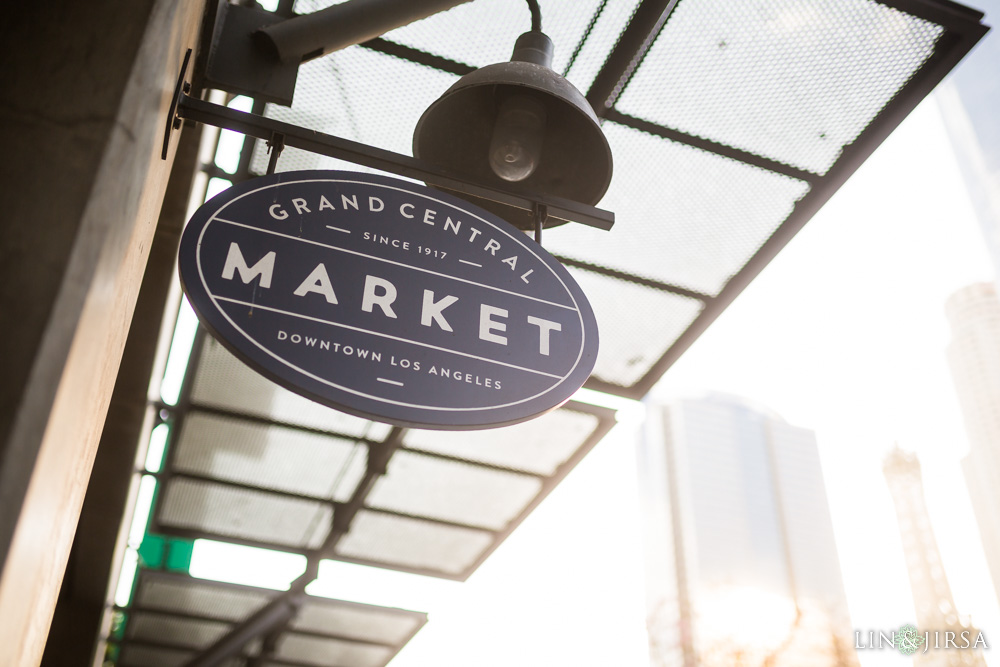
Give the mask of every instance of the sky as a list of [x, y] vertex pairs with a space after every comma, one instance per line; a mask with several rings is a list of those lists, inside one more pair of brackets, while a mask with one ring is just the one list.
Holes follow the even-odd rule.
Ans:
[[[891, 630], [915, 619], [893, 508], [881, 471], [881, 461], [894, 442], [920, 455], [930, 513], [958, 609], [984, 630], [990, 643], [1000, 636], [1000, 616], [958, 462], [968, 447], [944, 355], [950, 336], [943, 308], [947, 296], [968, 283], [992, 279], [990, 263], [933, 97], [919, 107], [675, 365], [652, 392], [658, 397], [695, 395], [706, 390], [724, 391], [755, 399], [795, 425], [816, 430], [852, 620], [857, 630]], [[464, 585], [342, 564], [327, 565], [312, 592], [431, 612], [429, 622], [392, 662], [390, 667], [507, 667], [647, 665], [642, 549], [637, 498], [634, 431], [642, 408], [626, 406], [622, 421]], [[860, 652], [863, 667], [907, 665], [898, 652]], [[208, 559], [194, 559], [192, 574], [215, 576], [198, 568]], [[290, 579], [300, 564], [290, 563]]]

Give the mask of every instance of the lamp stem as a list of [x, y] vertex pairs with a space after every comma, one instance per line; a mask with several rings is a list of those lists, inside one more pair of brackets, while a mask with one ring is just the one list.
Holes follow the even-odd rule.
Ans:
[[554, 51], [554, 44], [548, 36], [541, 32], [533, 30], [522, 34], [517, 38], [510, 61], [528, 62], [548, 68], [551, 68]]
[[274, 132], [271, 138], [267, 143], [267, 146], [270, 152], [270, 156], [266, 174], [273, 174], [276, 169], [278, 159], [284, 147], [284, 135], [280, 133]]
[[542, 245], [542, 231], [548, 216], [546, 205], [536, 203], [534, 207], [534, 237], [537, 244]]
[[531, 14], [531, 31], [540, 32], [542, 31], [541, 22], [541, 15], [539, 6], [537, 0], [526, 0]]

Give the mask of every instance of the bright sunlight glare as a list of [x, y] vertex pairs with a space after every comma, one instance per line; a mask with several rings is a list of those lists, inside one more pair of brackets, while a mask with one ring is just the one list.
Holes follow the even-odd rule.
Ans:
[[618, 423], [639, 424], [645, 417], [645, 405], [641, 402], [582, 387], [573, 394], [571, 400], [591, 405], [613, 409], [617, 411], [616, 418]]
[[176, 405], [179, 398], [197, 327], [197, 318], [185, 296], [181, 302], [162, 383], [160, 390], [162, 400], [169, 405]]
[[[228, 173], [232, 174], [236, 172], [239, 165], [240, 155], [244, 144], [245, 136], [241, 133], [230, 130], [222, 130], [220, 133], [215, 158], [215, 165]], [[236, 96], [227, 106], [232, 109], [249, 113], [252, 107], [252, 99], [244, 96]]]
[[151, 432], [144, 465], [147, 472], [156, 473], [161, 470], [170, 428], [166, 423], [159, 423]]
[[305, 591], [310, 594], [342, 600], [426, 612], [433, 612], [452, 603], [459, 590], [461, 583], [401, 572], [335, 561], [325, 560], [320, 563], [319, 576]]
[[138, 555], [135, 549], [130, 547], [126, 549], [124, 556], [114, 599], [115, 604], [120, 607], [127, 607], [130, 601], [132, 590], [138, 566]]
[[149, 475], [144, 475], [141, 479], [135, 507], [129, 533], [128, 545], [137, 549], [144, 537], [150, 514], [156, 488], [156, 479]]
[[222, 582], [248, 585], [275, 590], [288, 590], [291, 582], [305, 571], [306, 558], [302, 555], [226, 543], [197, 538], [194, 542], [189, 572], [193, 577]]
[[787, 636], [795, 617], [795, 606], [791, 599], [766, 590], [747, 586], [728, 586], [706, 592], [701, 605], [699, 616], [701, 620], [700, 629], [705, 639], [710, 642], [714, 640], [728, 640], [739, 646], [751, 648], [769, 648], [777, 645]]
[[226, 179], [214, 177], [209, 180], [205, 197], [206, 201], [229, 188], [232, 184], [232, 182]]

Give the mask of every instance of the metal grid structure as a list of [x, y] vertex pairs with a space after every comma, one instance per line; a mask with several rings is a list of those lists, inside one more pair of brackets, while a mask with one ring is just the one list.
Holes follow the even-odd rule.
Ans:
[[[602, 333], [602, 351], [587, 387], [635, 399], [640, 399], [912, 109], [985, 33], [981, 14], [951, 2], [923, 0], [763, 0], [746, 4], [717, 0], [591, 0], [579, 3], [542, 3], [543, 27], [558, 46], [553, 66], [583, 91], [601, 118], [615, 157], [615, 176], [600, 207], [614, 211], [619, 225], [611, 232], [571, 224], [546, 232], [545, 247], [571, 268], [593, 302]], [[519, 3], [506, 0], [476, 0], [301, 66], [292, 108], [267, 104], [265, 116], [408, 155], [414, 126], [422, 111], [463, 73], [508, 58], [514, 37], [527, 28], [527, 10]], [[281, 156], [278, 171], [324, 168], [372, 170], [289, 147]], [[249, 167], [253, 173], [263, 174], [268, 163], [266, 142], [258, 140]], [[295, 12], [308, 13], [335, 3], [325, 0], [297, 0]]]
[[393, 428], [325, 408], [273, 384], [237, 360], [222, 345], [203, 332], [197, 338], [179, 404], [165, 411], [172, 434], [149, 529], [151, 533], [192, 539], [209, 538], [245, 545], [300, 553], [314, 559], [328, 558], [455, 580], [465, 580], [600, 439], [614, 426], [614, 411], [572, 401], [553, 413], [515, 426], [485, 431], [453, 433]]
[[[237, 360], [202, 329], [198, 329], [177, 404], [154, 403], [160, 422], [169, 428], [165, 459], [148, 474], [158, 481], [145, 539], [209, 539], [303, 555], [308, 568], [285, 593], [203, 583], [202, 588], [168, 599], [216, 610], [214, 615], [186, 608], [164, 608], [152, 591], [164, 577], [179, 587], [182, 575], [141, 568], [128, 605], [117, 608], [123, 630], [106, 638], [114, 664], [121, 666], [211, 664], [260, 667], [273, 665], [382, 667], [424, 623], [423, 614], [395, 639], [375, 642], [363, 634], [387, 630], [385, 618], [371, 626], [369, 615], [312, 611], [319, 603], [303, 592], [325, 558], [453, 580], [466, 580], [616, 423], [614, 410], [572, 401], [540, 418], [508, 427], [484, 431], [436, 432], [392, 427], [337, 412], [282, 389]], [[209, 657], [218, 648], [226, 657]]]
[[[618, 223], [612, 232], [570, 224], [546, 232], [545, 246], [566, 264], [592, 302], [601, 331], [601, 352], [588, 387], [636, 399], [646, 392], [985, 32], [981, 14], [944, 0], [761, 0], [746, 4], [713, 0], [594, 0], [542, 3], [544, 28], [558, 45], [553, 66], [588, 95], [614, 151], [615, 177], [601, 206], [616, 212]], [[614, 411], [573, 402], [537, 420], [493, 431], [448, 433], [393, 428], [337, 413], [282, 390], [244, 367], [202, 331], [198, 334], [178, 405], [155, 404], [171, 433], [148, 532], [184, 538], [204, 537], [304, 554], [314, 569], [323, 557], [457, 580], [467, 578], [614, 424]], [[423, 110], [460, 75], [507, 58], [515, 37], [527, 28], [527, 10], [515, 0], [477, 0], [302, 65], [291, 109], [255, 101], [252, 114], [408, 155], [414, 126]], [[163, 584], [167, 574], [141, 572], [116, 664], [368, 664], [340, 660], [335, 646], [314, 661], [283, 654], [302, 631], [303, 613], [260, 629], [253, 621], [300, 592], [245, 595], [257, 607], [214, 617], [180, 609], [206, 625], [198, 631], [179, 631], [190, 644], [169, 647], [172, 624], [143, 622], [143, 614], [165, 613], [148, 604], [147, 587]], [[266, 141], [247, 139], [235, 170], [205, 164], [207, 174], [234, 182], [265, 172], [270, 161]], [[295, 148], [284, 149], [277, 171], [323, 168], [371, 170]], [[334, 3], [330, 0], [280, 0], [278, 13], [308, 13]], [[213, 608], [236, 595], [230, 586], [200, 583]], [[328, 614], [320, 632], [353, 637], [347, 617]], [[140, 654], [144, 641], [182, 652], [156, 663]], [[213, 648], [235, 636], [242, 648], [221, 660], [210, 658]]]
[[[142, 569], [132, 602], [120, 612], [127, 621], [113, 643], [120, 667], [176, 667], [187, 663], [233, 626], [278, 595], [275, 591], [245, 586], [196, 579], [184, 574]], [[276, 638], [271, 657], [259, 664], [270, 666], [311, 667], [384, 667], [427, 621], [426, 614], [305, 595], [297, 616]], [[242, 654], [223, 663], [227, 667], [242, 667], [247, 659], [262, 655], [262, 641], [249, 643]]]

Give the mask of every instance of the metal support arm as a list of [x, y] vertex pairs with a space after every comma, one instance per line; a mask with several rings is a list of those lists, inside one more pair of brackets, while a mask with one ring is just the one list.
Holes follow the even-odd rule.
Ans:
[[298, 16], [260, 29], [254, 37], [261, 43], [268, 45], [283, 63], [300, 63], [379, 36], [391, 30], [449, 9], [470, 0], [349, 0], [312, 13]]
[[249, 618], [237, 626], [236, 630], [229, 633], [207, 650], [188, 663], [186, 667], [214, 667], [233, 655], [237, 655], [248, 642], [257, 637], [264, 634], [276, 626], [286, 623], [296, 615], [303, 594], [290, 594], [286, 593], [279, 596], [270, 603], [261, 608]]

